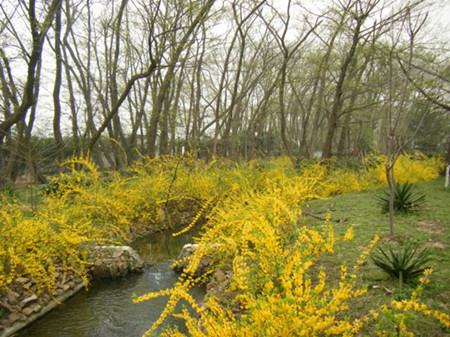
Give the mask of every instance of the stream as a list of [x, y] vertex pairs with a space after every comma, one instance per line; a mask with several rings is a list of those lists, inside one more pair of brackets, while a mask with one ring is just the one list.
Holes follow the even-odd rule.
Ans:
[[[132, 245], [146, 263], [143, 273], [127, 275], [124, 279], [95, 281], [88, 291], [82, 290], [74, 296], [54, 309], [46, 315], [18, 333], [16, 337], [141, 337], [146, 330], [157, 320], [167, 301], [164, 297], [138, 304], [132, 304], [132, 294], [139, 295], [172, 287], [177, 279], [177, 274], [170, 269], [170, 260], [177, 257], [183, 245], [191, 241], [191, 235], [187, 235], [173, 238], [169, 233], [158, 233], [136, 241]], [[204, 296], [204, 289], [192, 289], [193, 296], [200, 299]], [[182, 324], [174, 319], [168, 319], [165, 324], [178, 325], [182, 331]]]

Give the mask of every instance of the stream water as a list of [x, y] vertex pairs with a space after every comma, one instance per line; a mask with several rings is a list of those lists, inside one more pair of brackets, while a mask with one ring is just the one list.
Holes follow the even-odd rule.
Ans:
[[[138, 252], [144, 261], [152, 265], [146, 266], [143, 273], [129, 275], [125, 278], [116, 280], [104, 280], [95, 282], [88, 291], [83, 290], [19, 333], [16, 337], [140, 337], [157, 320], [167, 301], [167, 298], [159, 298], [151, 301], [138, 304], [133, 304], [131, 299], [133, 294], [139, 295], [171, 287], [177, 281], [177, 274], [170, 269], [170, 260], [176, 258], [184, 244], [191, 241], [191, 236], [182, 236], [174, 238], [168, 233], [158, 233], [146, 238], [140, 239], [132, 245]], [[193, 289], [193, 295], [199, 299], [204, 295], [204, 289]], [[181, 324], [175, 320], [169, 320], [165, 324]]]

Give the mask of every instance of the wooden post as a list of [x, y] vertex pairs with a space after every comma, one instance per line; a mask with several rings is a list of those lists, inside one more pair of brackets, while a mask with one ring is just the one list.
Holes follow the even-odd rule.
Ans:
[[448, 164], [446, 169], [445, 184], [445, 185], [446, 190], [449, 186], [450, 180], [450, 164]]

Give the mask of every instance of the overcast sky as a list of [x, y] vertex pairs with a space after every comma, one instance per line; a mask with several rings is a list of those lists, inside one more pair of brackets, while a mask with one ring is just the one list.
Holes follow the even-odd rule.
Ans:
[[436, 30], [434, 32], [437, 38], [448, 43], [450, 42], [450, 0], [439, 0], [434, 7], [432, 12], [430, 13], [431, 19]]

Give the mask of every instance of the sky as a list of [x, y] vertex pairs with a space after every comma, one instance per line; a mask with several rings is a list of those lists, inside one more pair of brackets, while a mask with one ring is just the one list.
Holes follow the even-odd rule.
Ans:
[[450, 39], [450, 0], [438, 0], [433, 10], [430, 14], [430, 18], [433, 23], [435, 27], [433, 34], [438, 39], [440, 39], [445, 42], [449, 43]]

